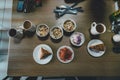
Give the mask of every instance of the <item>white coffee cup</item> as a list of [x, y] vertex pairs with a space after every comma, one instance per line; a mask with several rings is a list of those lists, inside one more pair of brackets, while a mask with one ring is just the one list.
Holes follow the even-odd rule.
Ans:
[[106, 30], [106, 26], [104, 24], [100, 23], [97, 24], [96, 22], [93, 22], [91, 25], [90, 33], [93, 35], [98, 35], [104, 33]]
[[23, 23], [23, 28], [25, 31], [34, 32], [36, 31], [36, 27], [35, 24], [34, 24], [29, 20], [25, 20]]
[[113, 41], [116, 42], [120, 42], [120, 34], [115, 34], [113, 37]]

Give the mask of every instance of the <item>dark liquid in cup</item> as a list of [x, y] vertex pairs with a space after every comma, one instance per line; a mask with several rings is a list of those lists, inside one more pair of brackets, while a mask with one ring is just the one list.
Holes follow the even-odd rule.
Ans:
[[25, 29], [29, 29], [31, 27], [31, 23], [29, 21], [25, 21], [24, 23], [24, 27]]
[[14, 29], [12, 29], [9, 31], [9, 35], [12, 37], [14, 37], [16, 34], [16, 30]]
[[97, 31], [101, 33], [104, 31], [104, 27], [101, 25], [97, 25], [96, 28]]

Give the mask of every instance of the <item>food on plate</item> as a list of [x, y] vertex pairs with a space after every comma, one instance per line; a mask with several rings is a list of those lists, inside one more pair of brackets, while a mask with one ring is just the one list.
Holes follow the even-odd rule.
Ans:
[[73, 38], [72, 41], [73, 43], [78, 45], [79, 44], [81, 43], [81, 35], [79, 34], [75, 34], [71, 37]]
[[46, 36], [48, 34], [49, 30], [49, 28], [45, 25], [40, 25], [38, 28], [38, 34], [41, 36]]
[[90, 46], [89, 49], [96, 52], [103, 51], [105, 50], [104, 46], [105, 48], [104, 44], [98, 44], [96, 45]]
[[70, 41], [72, 45], [80, 47], [78, 46], [80, 46], [84, 43], [85, 39], [84, 34], [79, 32], [74, 32], [70, 37]]
[[63, 27], [65, 31], [69, 32], [73, 31], [75, 27], [75, 23], [71, 20], [66, 20], [63, 25], [65, 27]]
[[54, 27], [52, 30], [52, 36], [54, 39], [58, 39], [62, 37], [62, 30], [58, 27]]
[[50, 55], [52, 54], [47, 50], [43, 49], [45, 48], [40, 48], [40, 53], [39, 51], [40, 55], [40, 59], [43, 59], [49, 56]]
[[60, 59], [64, 61], [70, 60], [72, 56], [72, 54], [71, 50], [65, 47], [63, 48], [61, 48], [59, 54]]

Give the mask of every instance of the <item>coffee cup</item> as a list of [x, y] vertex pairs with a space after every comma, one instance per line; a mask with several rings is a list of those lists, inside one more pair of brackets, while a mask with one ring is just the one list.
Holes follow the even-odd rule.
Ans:
[[21, 29], [17, 29], [11, 28], [9, 31], [9, 36], [14, 38], [20, 40], [23, 38], [23, 30]]
[[23, 26], [22, 26], [24, 30], [25, 34], [25, 35], [29, 36], [33, 36], [36, 30], [36, 26], [29, 20], [25, 20], [23, 23]]
[[90, 33], [93, 35], [98, 35], [104, 33], [106, 30], [106, 26], [104, 24], [100, 23], [97, 24], [96, 22], [93, 22], [91, 25]]

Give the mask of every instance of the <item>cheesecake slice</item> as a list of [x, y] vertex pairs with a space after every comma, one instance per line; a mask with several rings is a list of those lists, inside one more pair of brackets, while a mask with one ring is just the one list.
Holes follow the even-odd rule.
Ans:
[[100, 51], [104, 51], [105, 50], [104, 45], [105, 44], [99, 44], [91, 46], [88, 48], [93, 51], [99, 52]]
[[47, 50], [43, 49], [45, 48], [40, 48], [40, 53], [39, 51], [40, 55], [40, 59], [43, 59], [49, 56], [50, 55], [52, 54]]

